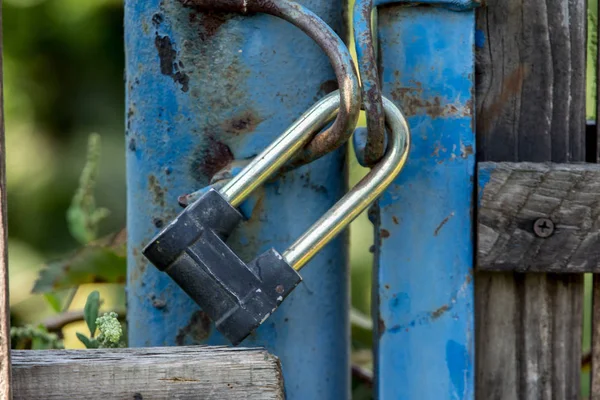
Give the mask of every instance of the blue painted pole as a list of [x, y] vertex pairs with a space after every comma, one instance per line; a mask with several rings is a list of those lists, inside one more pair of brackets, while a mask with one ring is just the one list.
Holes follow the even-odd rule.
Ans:
[[[211, 176], [233, 161], [252, 157], [264, 148], [315, 101], [336, 87], [335, 77], [326, 56], [311, 40], [290, 24], [268, 15], [204, 14], [178, 0], [125, 1], [125, 20], [127, 105], [128, 263], [128, 318], [130, 347], [226, 343], [206, 316], [170, 278], [150, 265], [141, 253], [142, 247], [179, 212], [178, 197], [208, 185]], [[304, 281], [263, 326], [241, 345], [264, 346], [281, 359], [288, 399], [341, 399], [349, 397], [349, 351], [347, 247], [345, 238], [341, 237], [329, 244], [302, 272]], [[341, 149], [258, 190], [252, 218], [228, 241], [246, 261], [270, 247], [283, 250], [345, 193], [344, 153]], [[304, 4], [340, 33], [342, 26], [342, 1], [303, 0]]]
[[378, 9], [378, 34], [383, 92], [405, 112], [412, 132], [413, 142], [409, 160], [401, 175], [382, 197], [376, 217], [380, 222], [376, 232], [376, 243], [380, 243], [376, 251], [375, 324], [379, 338], [376, 351], [375, 368], [377, 399], [472, 399], [474, 395], [474, 311], [472, 275], [473, 262], [474, 158], [473, 104], [474, 72], [474, 13], [464, 1], [446, 1], [447, 5], [464, 11], [452, 11], [442, 5], [408, 7], [394, 4]]

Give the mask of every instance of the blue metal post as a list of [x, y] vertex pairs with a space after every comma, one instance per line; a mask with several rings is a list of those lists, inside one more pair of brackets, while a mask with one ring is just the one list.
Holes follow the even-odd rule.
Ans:
[[[164, 274], [155, 269], [141, 254], [141, 248], [180, 211], [178, 197], [208, 185], [211, 176], [232, 161], [252, 157], [265, 147], [316, 100], [336, 87], [335, 78], [326, 56], [311, 40], [290, 24], [267, 15], [204, 14], [178, 0], [125, 1], [127, 110], [128, 256], [128, 307], [129, 341], [131, 346], [153, 346], [226, 343], [200, 309]], [[265, 324], [242, 345], [265, 346], [281, 359], [288, 399], [341, 399], [349, 397], [349, 350], [347, 248], [345, 238], [338, 238], [326, 247], [302, 272], [304, 281]], [[288, 174], [283, 178], [260, 189], [252, 217], [230, 240], [237, 252], [248, 260], [270, 247], [283, 250], [345, 193], [344, 149]], [[340, 33], [342, 26], [342, 1], [302, 0], [304, 4]]]
[[474, 395], [473, 262], [474, 119], [473, 101], [474, 77], [474, 14], [471, 1], [431, 1], [440, 4], [432, 6], [389, 5], [378, 10], [378, 35], [383, 94], [393, 100], [406, 114], [412, 131], [413, 143], [408, 163], [400, 176], [381, 199], [376, 217], [380, 224], [375, 236], [379, 244], [376, 253], [375, 324], [379, 338], [376, 353], [376, 390], [379, 399], [472, 399]]

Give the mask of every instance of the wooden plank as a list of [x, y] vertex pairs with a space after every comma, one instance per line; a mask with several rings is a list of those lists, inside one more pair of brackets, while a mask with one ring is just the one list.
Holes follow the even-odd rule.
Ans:
[[[501, 271], [569, 273], [600, 272], [600, 166], [593, 164], [491, 163], [479, 163], [478, 253], [477, 264], [478, 270]], [[533, 226], [538, 222], [537, 232]]]
[[5, 144], [3, 94], [2, 31], [2, 0], [0, 0], [0, 400], [6, 400], [11, 399], [11, 391], [10, 384], [11, 378], [10, 363], [10, 320], [9, 297], [8, 270], [7, 247], [7, 228], [6, 183], [5, 167], [6, 163], [5, 156]]
[[279, 360], [263, 349], [252, 349], [217, 347], [190, 346], [184, 347], [112, 349], [94, 350], [13, 351], [13, 394], [15, 399], [99, 399], [284, 399], [283, 382]]
[[[477, 20], [478, 36], [476, 86], [477, 109], [478, 159], [482, 161], [521, 161], [561, 163], [584, 160], [585, 91], [580, 88], [584, 86], [586, 5], [584, 1], [544, 0], [488, 0], [485, 7], [478, 10]], [[583, 275], [530, 274], [478, 271], [475, 278], [476, 298], [476, 337], [477, 399], [579, 399], [583, 284]]]

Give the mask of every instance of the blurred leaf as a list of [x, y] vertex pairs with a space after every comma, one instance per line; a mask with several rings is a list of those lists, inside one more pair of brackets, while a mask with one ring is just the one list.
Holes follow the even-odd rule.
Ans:
[[67, 212], [67, 218], [72, 236], [84, 245], [96, 239], [97, 237], [99, 223], [109, 215], [109, 211], [104, 208], [96, 208], [94, 193], [98, 171], [98, 163], [101, 151], [100, 139], [100, 135], [92, 133], [89, 137], [86, 163], [80, 177], [79, 186], [72, 200], [72, 202]]
[[125, 230], [107, 239], [92, 243], [82, 248], [66, 259], [48, 264], [46, 268], [41, 271], [32, 291], [34, 293], [45, 293], [70, 288], [89, 283], [124, 283], [126, 279]]
[[84, 318], [90, 332], [90, 336], [93, 338], [96, 331], [96, 323], [100, 306], [100, 295], [98, 291], [93, 291], [88, 295], [86, 303], [84, 309]]
[[31, 325], [26, 325], [17, 327], [13, 326], [10, 331], [11, 339], [11, 348], [16, 349], [31, 349], [35, 350], [52, 349], [60, 349], [64, 348], [62, 341], [58, 337], [55, 333], [51, 333], [42, 325], [35, 326]]
[[87, 349], [91, 349], [98, 348], [98, 343], [95, 339], [91, 339], [82, 334], [78, 332], [77, 331], [76, 335], [79, 340], [85, 345]]
[[62, 307], [60, 299], [55, 293], [45, 293], [44, 296], [45, 299], [52, 308], [54, 311], [58, 313], [62, 311]]

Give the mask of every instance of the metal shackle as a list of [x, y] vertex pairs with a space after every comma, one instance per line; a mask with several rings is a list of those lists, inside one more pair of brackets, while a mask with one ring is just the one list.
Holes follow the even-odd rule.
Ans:
[[405, 118], [400, 109], [384, 96], [383, 101], [386, 123], [388, 130], [388, 142], [384, 157], [372, 168], [370, 172], [316, 222], [282, 254], [284, 260], [294, 269], [298, 271], [320, 250], [381, 195], [399, 174], [406, 163], [410, 149], [410, 131]]
[[[285, 261], [296, 270], [300, 270], [311, 258], [373, 202], [374, 202], [397, 176], [406, 162], [410, 146], [410, 131], [403, 114], [391, 101], [384, 97], [383, 102], [388, 134], [387, 149], [384, 156], [366, 176], [316, 222], [282, 254]], [[325, 117], [332, 119], [339, 91], [334, 91], [310, 109], [282, 135], [259, 155], [245, 168], [218, 191], [232, 206], [237, 207], [258, 187], [270, 177], [294, 155], [296, 151], [311, 139], [309, 126], [322, 127]], [[317, 121], [315, 114], [324, 118]]]

